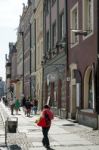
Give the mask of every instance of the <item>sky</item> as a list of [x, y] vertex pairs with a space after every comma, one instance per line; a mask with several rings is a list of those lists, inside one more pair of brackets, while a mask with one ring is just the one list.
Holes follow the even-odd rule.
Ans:
[[9, 52], [9, 42], [16, 42], [17, 38], [17, 28], [19, 24], [20, 15], [22, 15], [22, 13], [23, 3], [27, 4], [27, 0], [0, 0], [0, 78], [1, 76], [4, 81], [6, 79], [5, 74], [6, 74], [5, 65], [6, 61], [5, 60], [5, 54], [8, 54]]

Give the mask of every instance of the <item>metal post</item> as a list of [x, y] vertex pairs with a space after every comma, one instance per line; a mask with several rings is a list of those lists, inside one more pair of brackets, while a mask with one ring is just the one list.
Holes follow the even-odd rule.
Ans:
[[7, 147], [7, 121], [5, 121], [5, 144]]

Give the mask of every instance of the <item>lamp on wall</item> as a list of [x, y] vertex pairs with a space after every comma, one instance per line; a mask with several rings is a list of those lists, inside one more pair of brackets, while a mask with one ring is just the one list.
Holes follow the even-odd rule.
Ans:
[[88, 32], [89, 31], [78, 30], [74, 29], [76, 30], [72, 30], [73, 34], [74, 32], [76, 36], [78, 35], [87, 36]]

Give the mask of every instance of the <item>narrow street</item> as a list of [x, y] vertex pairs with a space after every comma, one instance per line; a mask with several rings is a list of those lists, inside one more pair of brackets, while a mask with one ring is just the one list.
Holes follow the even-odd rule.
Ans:
[[[54, 120], [53, 120], [51, 129], [49, 133], [50, 140], [51, 146], [54, 150], [95, 150], [99, 150], [99, 130], [94, 130], [91, 128], [77, 124], [78, 123], [73, 123], [69, 121], [64, 119], [60, 119], [56, 117], [55, 118]], [[3, 121], [5, 121], [9, 115], [9, 117], [18, 117], [18, 132], [16, 133], [8, 133], [7, 141], [8, 147], [8, 149], [15, 150], [13, 149], [21, 150], [19, 149], [26, 150], [45, 150], [45, 149], [42, 145], [42, 135], [41, 128], [37, 126], [36, 125], [34, 122], [38, 115], [35, 116], [31, 115], [31, 117], [26, 117], [23, 112], [22, 109], [19, 113], [19, 115], [10, 116], [10, 110], [7, 106], [6, 108], [2, 102], [0, 104], [1, 115], [0, 116], [0, 146], [4, 145], [4, 139], [5, 141], [4, 134], [4, 128], [1, 116], [3, 117]], [[3, 148], [5, 147], [1, 147], [1, 150], [5, 149]], [[16, 147], [17, 145], [17, 149]]]

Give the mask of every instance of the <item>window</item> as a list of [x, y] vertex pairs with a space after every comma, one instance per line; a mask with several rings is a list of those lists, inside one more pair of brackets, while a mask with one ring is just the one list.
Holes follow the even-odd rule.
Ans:
[[[78, 28], [78, 2], [71, 10], [71, 14], [70, 18], [71, 20], [71, 29], [75, 30], [79, 29]], [[78, 36], [74, 34], [76, 33], [72, 32], [72, 30], [71, 31], [71, 44], [72, 42], [71, 46], [73, 46], [78, 43]]]
[[54, 48], [56, 45], [56, 21], [52, 26], [52, 47]]
[[39, 20], [40, 18], [40, 31], [44, 30], [43, 29], [43, 12], [41, 10], [40, 16]]
[[46, 36], [46, 40], [48, 40], [46, 42], [46, 47], [48, 52], [49, 48], [49, 31], [48, 31]]
[[49, 0], [46, 0], [46, 11], [47, 15], [49, 12], [50, 4]]
[[93, 29], [93, 0], [83, 0], [83, 30], [87, 30], [88, 32], [89, 33], [85, 36], [87, 36], [92, 33]]
[[56, 1], [57, 0], [52, 0], [52, 7]]
[[92, 71], [90, 74], [89, 82], [88, 86], [89, 84], [88, 93], [88, 108], [91, 109], [93, 108], [93, 100], [92, 96], [93, 98], [92, 85]]
[[62, 40], [64, 36], [64, 13], [65, 12], [61, 13], [60, 18], [60, 40]]

